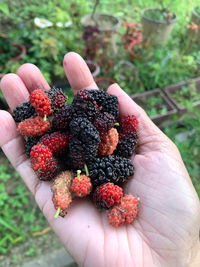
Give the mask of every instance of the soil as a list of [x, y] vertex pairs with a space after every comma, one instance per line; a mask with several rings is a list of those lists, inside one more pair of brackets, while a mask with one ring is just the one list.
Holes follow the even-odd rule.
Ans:
[[31, 237], [24, 243], [22, 243], [17, 246], [13, 248], [11, 253], [7, 255], [0, 255], [0, 266], [7, 267], [20, 267], [26, 262], [31, 260], [32, 259], [39, 258], [40, 256], [54, 251], [54, 250], [62, 247], [61, 243], [53, 231], [52, 230], [50, 231], [44, 235], [39, 237]]

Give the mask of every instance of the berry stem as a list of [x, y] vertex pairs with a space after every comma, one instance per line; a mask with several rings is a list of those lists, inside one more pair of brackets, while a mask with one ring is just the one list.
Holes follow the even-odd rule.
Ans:
[[57, 210], [55, 215], [54, 216], [55, 219], [57, 219], [59, 215], [61, 209], [60, 205]]
[[80, 180], [80, 178], [81, 170], [77, 170], [77, 175], [79, 182]]
[[89, 172], [88, 168], [86, 164], [84, 164], [84, 169], [86, 173], [86, 176], [90, 177], [89, 176]]
[[120, 125], [117, 121], [114, 125], [115, 126], [119, 126]]
[[45, 113], [43, 121], [46, 121], [47, 119], [47, 115]]

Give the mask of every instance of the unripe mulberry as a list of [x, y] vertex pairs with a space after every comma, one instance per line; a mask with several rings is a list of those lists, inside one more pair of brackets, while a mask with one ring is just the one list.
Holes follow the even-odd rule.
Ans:
[[138, 198], [131, 195], [124, 195], [126, 196], [122, 197], [120, 203], [112, 208], [113, 209], [109, 210], [108, 215], [109, 224], [110, 224], [115, 227], [119, 227], [121, 225], [130, 224], [134, 221], [137, 216], [138, 212], [138, 208], [139, 200]]
[[101, 143], [100, 143], [98, 148], [99, 152], [99, 155], [104, 156], [108, 155], [112, 155], [117, 146], [119, 139], [118, 133], [116, 129], [114, 128], [113, 128], [108, 131], [108, 132], [103, 135], [101, 135]]
[[48, 116], [51, 114], [51, 104], [50, 100], [47, 96], [42, 90], [38, 89], [37, 89], [33, 91], [30, 96], [30, 102], [33, 107], [34, 107], [37, 112], [39, 116], [44, 117], [45, 115]]
[[65, 171], [65, 172], [60, 173], [55, 179], [51, 189], [53, 193], [52, 199], [54, 206], [57, 211], [55, 218], [59, 215], [63, 217], [66, 215], [67, 211], [67, 209], [72, 201], [72, 196], [70, 191], [69, 190], [72, 180], [74, 177], [74, 173], [69, 171]]
[[43, 134], [49, 130], [50, 130], [51, 126], [48, 120], [44, 121], [44, 119], [43, 118], [38, 116], [38, 117], [26, 119], [25, 121], [19, 123], [18, 128], [18, 130], [22, 136], [32, 137], [39, 136], [43, 135]]

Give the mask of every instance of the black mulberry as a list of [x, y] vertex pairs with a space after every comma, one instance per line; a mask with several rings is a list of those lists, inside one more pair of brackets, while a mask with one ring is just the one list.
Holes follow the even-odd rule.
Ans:
[[88, 120], [92, 121], [97, 117], [100, 112], [96, 104], [90, 101], [87, 101], [76, 96], [75, 96], [73, 101], [72, 103], [71, 114], [72, 118], [83, 117], [87, 118]]
[[133, 165], [130, 160], [122, 157], [112, 155], [108, 155], [110, 156], [99, 158], [97, 158], [91, 161], [87, 164], [89, 170], [89, 174], [94, 187], [95, 187], [102, 184], [110, 182], [116, 184], [126, 181], [128, 178], [134, 174], [134, 169]]
[[13, 117], [15, 121], [16, 122], [20, 122], [24, 121], [24, 120], [29, 118], [36, 114], [36, 112], [34, 108], [35, 107], [32, 107], [29, 101], [27, 102], [25, 102], [17, 107], [13, 110]]
[[55, 113], [53, 115], [52, 125], [54, 129], [61, 130], [68, 130], [70, 121], [71, 121], [71, 105], [68, 105], [63, 107]]
[[102, 106], [102, 108], [101, 112], [106, 112], [111, 114], [116, 118], [114, 119], [118, 120], [119, 114], [119, 105], [118, 98], [114, 95], [108, 95], [105, 100]]
[[89, 119], [79, 117], [74, 119], [73, 119], [70, 124], [70, 128], [72, 135], [69, 145], [70, 152], [71, 156], [73, 159], [73, 165], [76, 167], [82, 168], [85, 162], [92, 159], [97, 155], [98, 151], [98, 147], [100, 142], [100, 138], [99, 133], [92, 123], [88, 120]]
[[54, 111], [55, 111], [63, 107], [64, 106], [67, 99], [65, 95], [62, 91], [61, 89], [53, 87], [53, 88], [49, 89], [51, 90], [46, 90], [45, 93], [47, 95], [51, 102], [51, 106]]
[[96, 127], [98, 131], [102, 133], [102, 132], [106, 132], [110, 130], [114, 125], [116, 121], [113, 115], [106, 112], [105, 112], [103, 113], [102, 113], [95, 119], [93, 123], [95, 127]]
[[119, 135], [119, 141], [117, 147], [115, 151], [115, 154], [123, 157], [130, 157], [132, 155], [136, 148], [137, 147], [138, 137], [137, 133], [135, 131], [135, 133], [130, 136], [131, 135], [126, 135], [126, 136], [122, 138], [120, 136], [122, 135]]

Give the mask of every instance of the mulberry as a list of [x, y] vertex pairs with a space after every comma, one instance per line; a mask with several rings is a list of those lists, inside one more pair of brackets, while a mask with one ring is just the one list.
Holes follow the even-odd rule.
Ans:
[[134, 169], [133, 165], [129, 159], [123, 158], [118, 156], [111, 155], [104, 157], [100, 158], [96, 158], [88, 163], [87, 165], [89, 170], [91, 180], [94, 186], [95, 187], [102, 184], [109, 182], [116, 184], [126, 181], [128, 178], [134, 174]]
[[112, 114], [116, 120], [118, 120], [119, 114], [119, 107], [118, 98], [114, 95], [108, 95], [102, 106], [102, 110], [100, 111], [105, 112]]
[[136, 132], [134, 132], [130, 135], [126, 135], [126, 136], [120, 134], [119, 137], [119, 142], [115, 151], [115, 154], [124, 157], [128, 157], [132, 156], [133, 153], [136, 149], [138, 140], [138, 136]]
[[37, 89], [33, 91], [30, 96], [30, 102], [33, 107], [34, 107], [38, 114], [38, 115], [42, 117], [46, 115], [47, 116], [49, 116], [51, 113], [51, 104], [50, 100], [46, 94], [41, 90], [39, 89]]
[[121, 198], [123, 194], [123, 192], [122, 188], [112, 183], [107, 183], [97, 187], [93, 195], [93, 200], [97, 208], [102, 209], [108, 209], [115, 205], [119, 203]]
[[28, 102], [24, 102], [24, 103], [17, 107], [13, 110], [13, 117], [15, 121], [16, 122], [20, 122], [24, 121], [24, 120], [29, 118], [36, 114], [36, 112], [34, 108], [34, 106], [33, 108], [29, 101]]
[[53, 114], [52, 127], [57, 130], [68, 130], [70, 121], [71, 121], [71, 105], [68, 105], [63, 107], [55, 113]]
[[25, 121], [19, 123], [18, 128], [18, 130], [22, 136], [32, 137], [39, 136], [43, 135], [43, 134], [49, 130], [50, 130], [51, 126], [48, 120], [44, 121], [44, 119], [43, 118], [38, 116], [38, 117], [26, 119]]
[[137, 216], [138, 212], [139, 198], [135, 197], [131, 195], [124, 195], [126, 196], [122, 197], [120, 203], [112, 208], [113, 209], [109, 210], [108, 215], [109, 224], [110, 224], [115, 227], [119, 227], [121, 225], [130, 224], [134, 221]]
[[51, 102], [51, 106], [54, 111], [56, 111], [58, 109], [62, 108], [64, 106], [67, 99], [65, 95], [62, 91], [62, 90], [54, 87], [49, 90], [46, 90], [45, 93], [47, 95]]

